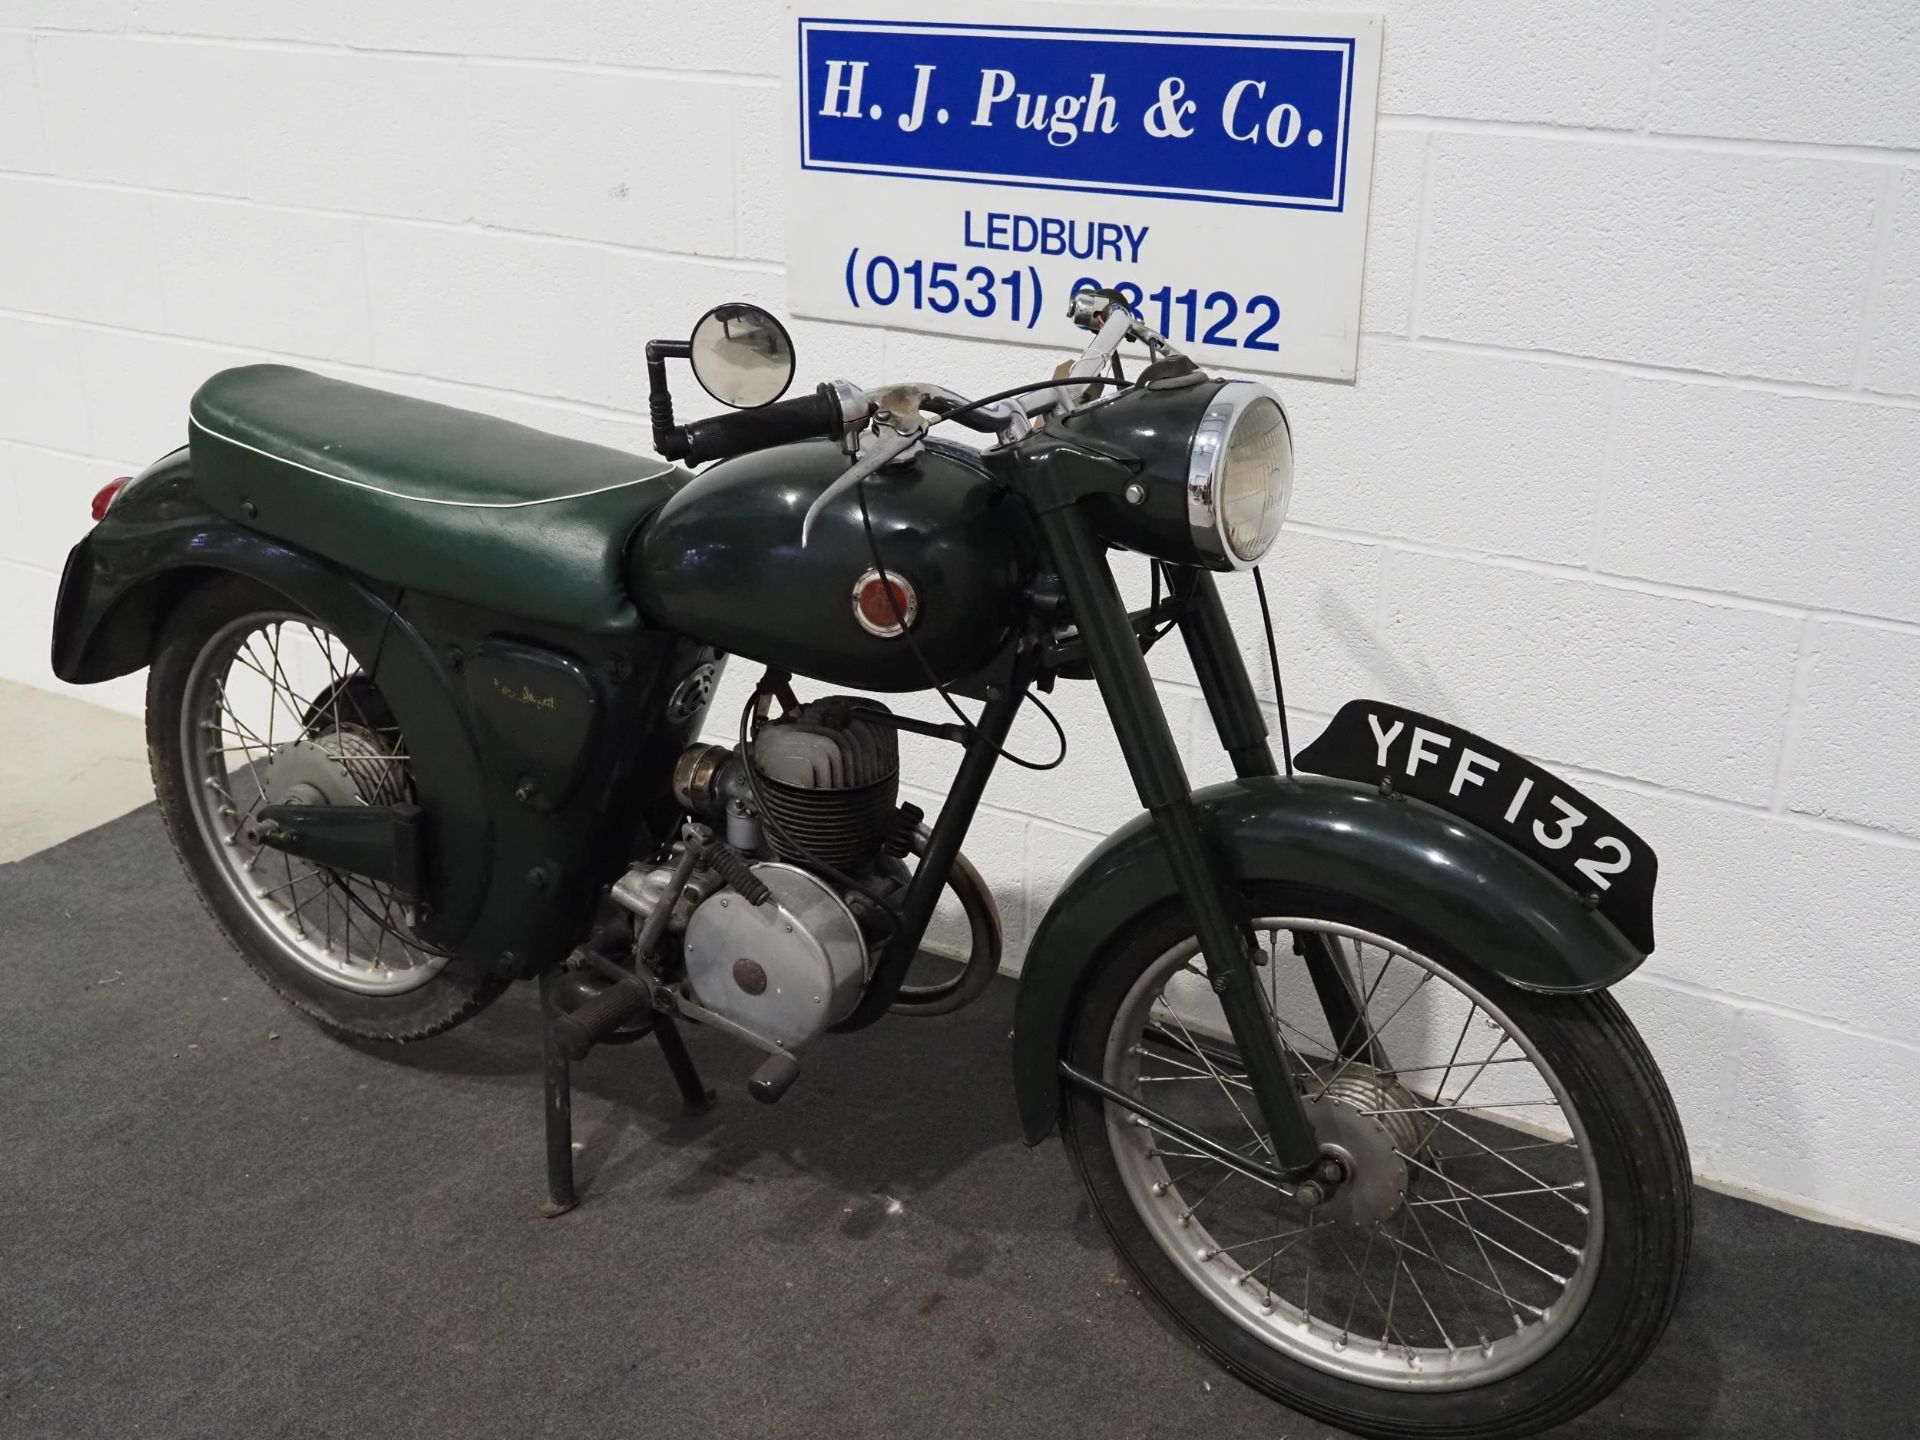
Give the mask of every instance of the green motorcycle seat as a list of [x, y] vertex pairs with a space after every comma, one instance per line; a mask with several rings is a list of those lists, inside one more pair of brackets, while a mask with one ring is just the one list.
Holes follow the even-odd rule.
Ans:
[[691, 476], [654, 458], [557, 436], [484, 415], [327, 378], [282, 365], [252, 365], [219, 372], [201, 386], [190, 403], [190, 458], [195, 488], [209, 508], [229, 519], [325, 557], [372, 578], [536, 620], [599, 634], [630, 632], [640, 621], [623, 579], [625, 551], [635, 529]]

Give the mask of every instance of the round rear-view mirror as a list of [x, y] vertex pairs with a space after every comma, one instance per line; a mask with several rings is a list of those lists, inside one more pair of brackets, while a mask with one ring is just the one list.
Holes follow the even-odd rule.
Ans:
[[694, 326], [689, 341], [691, 367], [698, 382], [716, 401], [738, 409], [760, 408], [780, 398], [792, 381], [796, 367], [794, 347], [786, 328], [768, 311], [747, 303], [726, 303], [709, 310]]

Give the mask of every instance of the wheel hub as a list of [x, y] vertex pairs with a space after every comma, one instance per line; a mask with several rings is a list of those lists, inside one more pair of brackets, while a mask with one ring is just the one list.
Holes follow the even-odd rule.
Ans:
[[269, 804], [381, 805], [395, 803], [403, 797], [400, 769], [375, 737], [357, 727], [343, 726], [278, 747], [263, 766], [262, 789]]
[[1319, 1218], [1366, 1230], [1398, 1213], [1406, 1198], [1409, 1168], [1403, 1156], [1417, 1149], [1413, 1110], [1418, 1102], [1402, 1087], [1367, 1067], [1353, 1066], [1332, 1082], [1323, 1094], [1304, 1105], [1322, 1153], [1338, 1161], [1346, 1175], [1314, 1210]]

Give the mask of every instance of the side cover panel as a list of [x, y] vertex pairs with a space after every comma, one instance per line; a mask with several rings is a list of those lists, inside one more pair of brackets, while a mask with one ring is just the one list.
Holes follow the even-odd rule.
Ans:
[[[1215, 853], [1233, 882], [1281, 881], [1344, 896], [1410, 923], [1493, 974], [1530, 990], [1579, 993], [1604, 988], [1628, 974], [1645, 958], [1547, 871], [1492, 837], [1419, 801], [1387, 796], [1350, 782], [1310, 777], [1238, 779], [1195, 792]], [[1151, 913], [1179, 898], [1150, 818], [1142, 814], [1104, 841], [1072, 874], [1035, 934], [1021, 979], [1014, 1038], [1015, 1082], [1026, 1138], [1036, 1144], [1055, 1123], [1059, 1085], [1057, 1066], [1075, 999], [1105, 956]]]

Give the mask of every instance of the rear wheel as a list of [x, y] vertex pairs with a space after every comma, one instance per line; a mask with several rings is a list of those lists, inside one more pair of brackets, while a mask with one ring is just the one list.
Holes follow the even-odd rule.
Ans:
[[[1373, 1437], [1501, 1437], [1534, 1434], [1593, 1405], [1634, 1371], [1662, 1333], [1677, 1298], [1688, 1249], [1692, 1198], [1680, 1125], [1650, 1055], [1610, 996], [1544, 997], [1506, 985], [1397, 919], [1271, 885], [1256, 893], [1263, 990], [1322, 1150], [1346, 1177], [1324, 1205], [1302, 1209], [1288, 1194], [1213, 1159], [1152, 1121], [1070, 1085], [1064, 1095], [1063, 1135], [1096, 1209], [1120, 1252], [1157, 1303], [1218, 1362], [1287, 1405]], [[1123, 944], [1081, 997], [1069, 1044], [1074, 1064], [1184, 1126], [1253, 1158], [1271, 1158], [1258, 1112], [1182, 912], [1170, 911]], [[1310, 935], [1339, 955], [1374, 1037], [1331, 1034], [1297, 948]]]
[[170, 617], [148, 680], [147, 739], [157, 796], [171, 840], [211, 915], [253, 969], [287, 1000], [330, 1031], [361, 1038], [402, 1042], [437, 1033], [476, 1013], [500, 993], [506, 983], [418, 938], [411, 902], [386, 884], [336, 871], [264, 846], [253, 818], [265, 803], [387, 805], [414, 799], [405, 737], [374, 681], [343, 640], [281, 595], [234, 576], [212, 582], [189, 595]]

